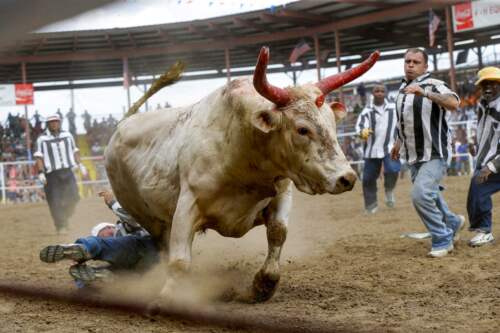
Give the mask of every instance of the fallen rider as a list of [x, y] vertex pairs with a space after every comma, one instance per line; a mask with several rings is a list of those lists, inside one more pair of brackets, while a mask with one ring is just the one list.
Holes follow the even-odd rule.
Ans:
[[[72, 244], [64, 244], [50, 245], [40, 250], [40, 260], [47, 263], [54, 263], [66, 259], [78, 262], [69, 268], [69, 273], [75, 280], [78, 287], [83, 287], [94, 281], [111, 278], [118, 272], [136, 272], [140, 273], [152, 267], [159, 259], [159, 252], [149, 233], [138, 224], [131, 215], [126, 212], [114, 198], [111, 192], [101, 191], [99, 195], [120, 220], [116, 224], [106, 223], [100, 223], [93, 227], [90, 236], [83, 238], [79, 238]], [[86, 264], [92, 260], [98, 260], [107, 262], [107, 266], [94, 266]]]

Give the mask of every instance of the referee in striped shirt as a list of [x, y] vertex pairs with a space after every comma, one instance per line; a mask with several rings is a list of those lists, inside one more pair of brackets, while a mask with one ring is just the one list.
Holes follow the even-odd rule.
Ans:
[[86, 171], [84, 167], [80, 162], [79, 150], [76, 146], [72, 135], [68, 132], [61, 130], [61, 118], [56, 114], [46, 118], [47, 130], [37, 140], [37, 149], [34, 155], [39, 175], [39, 179], [44, 185], [44, 189], [51, 214], [58, 234], [63, 234], [67, 232], [68, 220], [73, 213], [79, 199], [79, 195], [75, 177], [71, 169], [79, 164], [81, 172], [85, 175]]
[[409, 164], [413, 185], [411, 196], [413, 204], [419, 216], [430, 233], [432, 241], [432, 247], [427, 256], [434, 257], [443, 257], [453, 250], [453, 243], [458, 237], [458, 233], [463, 227], [465, 223], [465, 218], [450, 211], [441, 193], [442, 187], [440, 183], [446, 173], [448, 160], [451, 156], [451, 140], [450, 133], [446, 119], [446, 111], [456, 111], [459, 105], [459, 98], [456, 93], [449, 89], [443, 81], [433, 79], [427, 71], [428, 54], [423, 50], [418, 48], [411, 48], [406, 51], [404, 58], [404, 67], [405, 75], [396, 100], [396, 107], [398, 119], [398, 138], [391, 153], [392, 159], [399, 159], [400, 147], [402, 157]]
[[494, 239], [492, 232], [492, 201], [491, 196], [500, 190], [500, 73], [500, 69], [496, 67], [486, 67], [478, 72], [478, 81], [475, 82], [480, 88], [482, 96], [478, 108], [478, 114], [477, 137], [479, 145], [476, 157], [476, 169], [470, 183], [467, 202], [467, 208], [470, 225], [470, 229], [478, 233], [469, 241], [469, 245], [474, 247], [492, 243]]
[[365, 209], [368, 214], [372, 214], [376, 212], [378, 207], [377, 198], [377, 181], [383, 163], [384, 169], [384, 178], [385, 200], [387, 206], [391, 208], [394, 207], [395, 200], [393, 191], [395, 187], [400, 169], [400, 164], [399, 160], [395, 161], [390, 158], [390, 151], [393, 147], [396, 135], [396, 116], [395, 105], [386, 101], [386, 91], [385, 86], [381, 83], [376, 83], [372, 89], [373, 103], [362, 111], [358, 118], [356, 125], [356, 132], [364, 142], [363, 147], [364, 167], [362, 179], [363, 181], [363, 190]]

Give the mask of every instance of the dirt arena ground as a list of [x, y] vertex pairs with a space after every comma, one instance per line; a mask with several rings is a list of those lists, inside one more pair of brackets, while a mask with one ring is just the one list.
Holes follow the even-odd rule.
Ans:
[[[474, 249], [465, 245], [471, 234], [465, 230], [454, 254], [442, 259], [425, 258], [430, 246], [429, 240], [413, 240], [399, 237], [403, 232], [425, 231], [409, 201], [410, 183], [404, 178], [397, 188], [397, 207], [391, 210], [384, 207], [374, 216], [365, 216], [362, 209], [361, 187], [359, 182], [352, 192], [338, 196], [310, 196], [296, 192], [288, 237], [282, 256], [282, 275], [279, 289], [271, 300], [262, 304], [223, 303], [213, 299], [223, 288], [247, 286], [264, 260], [267, 248], [264, 227], [257, 228], [241, 239], [223, 238], [213, 232], [198, 236], [195, 242], [192, 278], [179, 287], [178, 301], [229, 315], [244, 315], [276, 324], [291, 323], [300, 330], [307, 331], [314, 327], [333, 331], [368, 332], [500, 332], [500, 248], [498, 244]], [[43, 290], [76, 292], [67, 272], [70, 263], [45, 264], [39, 261], [38, 252], [45, 245], [71, 241], [78, 236], [88, 234], [91, 227], [99, 221], [114, 221], [111, 212], [96, 198], [82, 200], [72, 221], [70, 236], [56, 236], [45, 204], [6, 206], [0, 207], [0, 280], [2, 284], [13, 282]], [[246, 331], [222, 327], [199, 325], [173, 318], [154, 317], [70, 304], [0, 293], [0, 332], [219, 332]], [[148, 300], [161, 287], [163, 270], [160, 266], [138, 281], [126, 279], [102, 289], [102, 297], [117, 296]], [[468, 181], [468, 177], [448, 177], [445, 195], [451, 208], [464, 215]], [[495, 234], [500, 238], [500, 196], [494, 199]]]

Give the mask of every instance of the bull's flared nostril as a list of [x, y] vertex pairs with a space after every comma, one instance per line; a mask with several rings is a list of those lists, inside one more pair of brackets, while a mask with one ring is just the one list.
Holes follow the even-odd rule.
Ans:
[[352, 189], [356, 181], [356, 175], [353, 173], [347, 173], [342, 176], [338, 178], [337, 182], [337, 186], [341, 189], [345, 191], [348, 191]]

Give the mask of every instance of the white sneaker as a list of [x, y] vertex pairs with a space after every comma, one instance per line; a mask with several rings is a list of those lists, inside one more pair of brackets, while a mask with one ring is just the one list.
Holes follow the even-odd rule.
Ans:
[[385, 203], [387, 207], [392, 208], [395, 206], [395, 199], [393, 191], [386, 191], [385, 194]]
[[463, 229], [465, 225], [465, 221], [466, 221], [464, 216], [462, 215], [457, 215], [460, 221], [459, 222], [458, 228], [455, 230], [453, 238], [453, 242], [457, 242], [460, 238], [460, 236], [459, 234]]
[[431, 249], [431, 251], [427, 254], [429, 257], [436, 258], [443, 257], [447, 255], [448, 255], [448, 253], [452, 252], [454, 248], [453, 244], [450, 244], [447, 248], [441, 249]]
[[494, 242], [494, 238], [492, 234], [493, 233], [490, 233], [478, 232], [476, 236], [475, 236], [469, 241], [469, 245], [472, 247], [477, 247]]
[[375, 214], [378, 210], [378, 206], [376, 206], [369, 208], [365, 209], [366, 214], [370, 215], [371, 214]]

